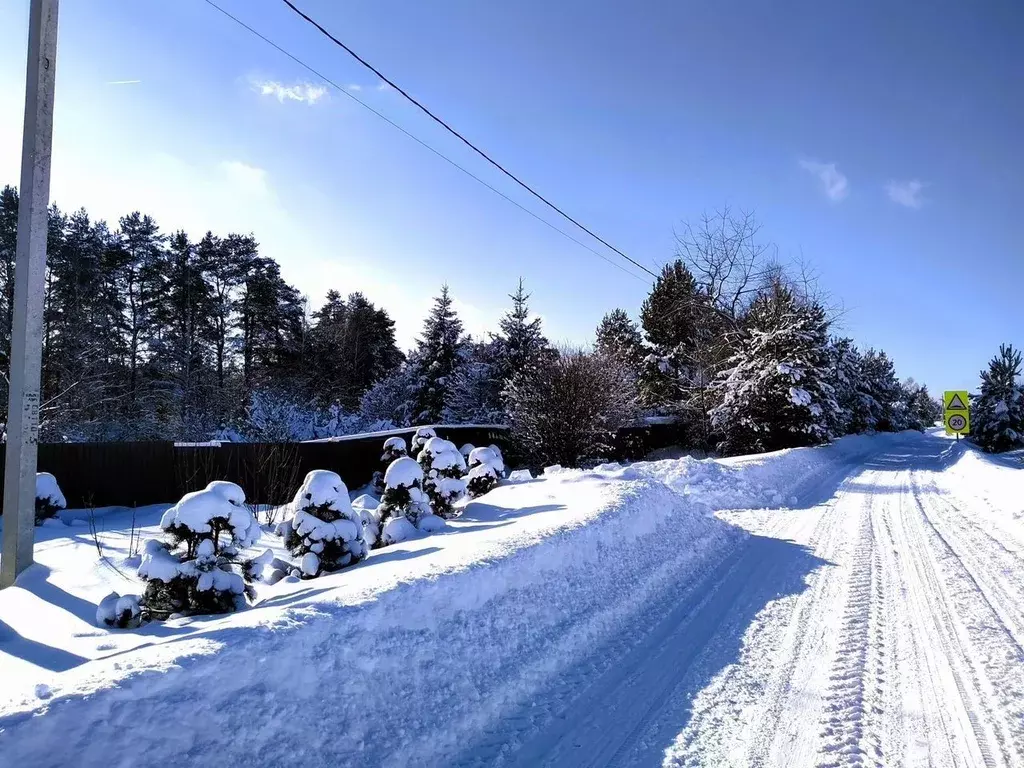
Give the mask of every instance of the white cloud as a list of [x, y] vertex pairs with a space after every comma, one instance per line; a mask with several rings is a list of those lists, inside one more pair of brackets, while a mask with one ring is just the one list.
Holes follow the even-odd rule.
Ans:
[[387, 82], [382, 81], [377, 85], [376, 90], [381, 91], [387, 91], [391, 89], [391, 87]]
[[356, 92], [362, 91], [363, 86], [359, 84], [350, 84], [346, 86], [346, 90]]
[[271, 191], [267, 181], [267, 175], [265, 170], [242, 162], [233, 160], [220, 163], [220, 169], [230, 183], [239, 188], [239, 190], [251, 194], [269, 195]]
[[823, 163], [811, 160], [802, 159], [798, 162], [802, 168], [818, 178], [822, 186], [822, 190], [829, 199], [835, 202], [843, 200], [847, 195], [849, 186], [847, 177], [838, 170], [835, 163]]
[[890, 200], [902, 206], [915, 209], [921, 208], [925, 201], [922, 195], [923, 190], [926, 184], [919, 180], [913, 179], [905, 181], [890, 180], [885, 186], [887, 194]]
[[328, 90], [326, 86], [309, 83], [299, 83], [288, 86], [276, 81], [268, 80], [263, 81], [253, 80], [252, 85], [253, 89], [262, 95], [276, 97], [282, 104], [287, 100], [295, 101], [313, 105], [326, 96]]

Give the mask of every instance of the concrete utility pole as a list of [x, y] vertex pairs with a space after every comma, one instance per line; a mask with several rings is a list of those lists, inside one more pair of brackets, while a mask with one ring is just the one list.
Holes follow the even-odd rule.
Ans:
[[33, 563], [35, 486], [36, 476], [42, 342], [42, 325], [46, 252], [59, 0], [31, 0], [29, 27], [25, 110], [16, 257], [14, 304], [9, 377], [9, 398], [3, 506], [3, 547], [0, 562], [0, 589], [12, 585], [18, 574]]

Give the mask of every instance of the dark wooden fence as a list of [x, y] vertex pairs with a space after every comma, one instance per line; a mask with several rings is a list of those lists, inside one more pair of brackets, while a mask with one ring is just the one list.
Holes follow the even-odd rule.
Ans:
[[[71, 508], [94, 506], [131, 506], [175, 501], [187, 492], [200, 489], [212, 480], [229, 480], [242, 486], [251, 502], [276, 504], [290, 500], [306, 473], [317, 468], [336, 471], [350, 488], [357, 488], [370, 481], [374, 472], [380, 468], [381, 449], [386, 435], [377, 435], [307, 443], [223, 443], [219, 445], [176, 445], [170, 442], [140, 442], [40, 444], [37, 469], [54, 474]], [[502, 427], [442, 426], [436, 428], [437, 434], [461, 446], [466, 443], [477, 445], [496, 444], [505, 450], [507, 430]], [[409, 429], [392, 433], [409, 439], [415, 430]]]

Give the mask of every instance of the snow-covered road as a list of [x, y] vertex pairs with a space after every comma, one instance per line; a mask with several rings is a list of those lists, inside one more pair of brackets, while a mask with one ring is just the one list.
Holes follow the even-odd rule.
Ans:
[[487, 764], [503, 759], [514, 765], [849, 766], [1024, 766], [1024, 553], [1020, 524], [1024, 498], [1017, 496], [1017, 510], [994, 508], [990, 492], [1012, 481], [1021, 490], [1024, 470], [999, 466], [936, 435], [906, 436], [805, 482], [792, 509], [724, 512], [721, 516], [753, 533], [698, 586], [686, 585], [655, 604], [621, 636], [608, 643], [462, 755], [463, 764]]
[[[175, 620], [128, 633], [90, 626], [93, 605], [124, 576], [108, 566], [124, 548], [128, 528], [112, 515], [102, 560], [80, 527], [44, 526], [38, 565], [0, 598], [0, 768], [19, 765], [91, 768], [125, 765], [380, 766], [1024, 766], [1024, 464], [1016, 457], [991, 457], [935, 433], [848, 437], [830, 446], [724, 460], [670, 460], [580, 471], [551, 471], [544, 479], [508, 484], [470, 504], [445, 532], [378, 551], [357, 567], [309, 582], [268, 586], [251, 609], [227, 616]], [[160, 515], [144, 512], [149, 531]]]

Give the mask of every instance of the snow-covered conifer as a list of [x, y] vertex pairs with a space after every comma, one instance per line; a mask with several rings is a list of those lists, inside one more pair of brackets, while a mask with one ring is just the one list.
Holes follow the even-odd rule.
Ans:
[[391, 463], [397, 459], [408, 455], [406, 443], [403, 437], [394, 436], [386, 439], [383, 446], [383, 451], [381, 457], [381, 461], [383, 465], [383, 470], [375, 472], [372, 481], [374, 488], [379, 495], [383, 493], [384, 487], [384, 472]]
[[136, 628], [142, 624], [141, 609], [138, 597], [134, 595], [120, 595], [115, 591], [106, 596], [97, 607], [96, 618], [96, 625], [102, 627], [115, 627], [121, 629], [129, 629]]
[[776, 284], [752, 304], [746, 328], [727, 369], [716, 382], [717, 404], [711, 411], [711, 424], [722, 436], [720, 449], [728, 453], [758, 452], [826, 442], [832, 437], [838, 409], [828, 373], [827, 322], [823, 308], [798, 301], [790, 290], [781, 284]]
[[163, 514], [160, 524], [169, 541], [147, 540], [138, 573], [147, 585], [141, 601], [146, 613], [155, 618], [165, 618], [172, 613], [222, 613], [236, 610], [246, 597], [253, 598], [255, 593], [250, 581], [255, 573], [241, 557], [241, 550], [253, 546], [260, 535], [260, 528], [245, 504], [244, 491], [232, 482], [214, 481], [202, 490], [187, 494]]
[[453, 382], [453, 377], [463, 359], [462, 350], [464, 344], [462, 323], [456, 312], [447, 285], [443, 285], [441, 292], [424, 323], [423, 332], [417, 343], [417, 347], [409, 361], [414, 373], [410, 402], [413, 423], [437, 423], [441, 418], [442, 412]]
[[[402, 457], [393, 462], [385, 474], [385, 489], [379, 509], [381, 530], [376, 546], [384, 546], [408, 539], [416, 534], [418, 526], [432, 516], [429, 501], [422, 488], [423, 472], [419, 464], [410, 457]], [[431, 526], [433, 521], [427, 521], [427, 526]]]
[[39, 524], [46, 519], [51, 518], [66, 507], [66, 500], [55, 478], [51, 473], [39, 472], [36, 476], [35, 507], [35, 522]]
[[367, 555], [368, 549], [364, 536], [363, 518], [353, 508], [350, 502], [347, 487], [336, 473], [324, 470], [315, 470], [307, 474], [292, 503], [293, 516], [280, 527], [285, 545], [299, 562], [299, 569], [301, 578], [312, 578], [356, 563]]
[[449, 441], [434, 437], [427, 441], [418, 456], [418, 461], [423, 471], [422, 487], [428, 498], [435, 515], [447, 520], [454, 516], [453, 503], [465, 495], [466, 486], [462, 478], [466, 468], [466, 462], [454, 444]]
[[1011, 346], [1001, 345], [999, 354], [990, 361], [988, 369], [981, 372], [981, 385], [979, 394], [971, 401], [972, 438], [987, 452], [1002, 452], [1024, 446], [1024, 387], [1018, 382], [1021, 374], [1022, 354]]
[[420, 452], [428, 441], [433, 438], [437, 437], [436, 432], [432, 427], [420, 427], [415, 432], [411, 440], [409, 452], [412, 456], [418, 456]]
[[494, 447], [481, 447], [473, 450], [469, 456], [469, 472], [467, 476], [467, 487], [470, 497], [476, 498], [492, 490], [498, 483], [504, 472], [504, 463], [499, 451], [496, 451]]

